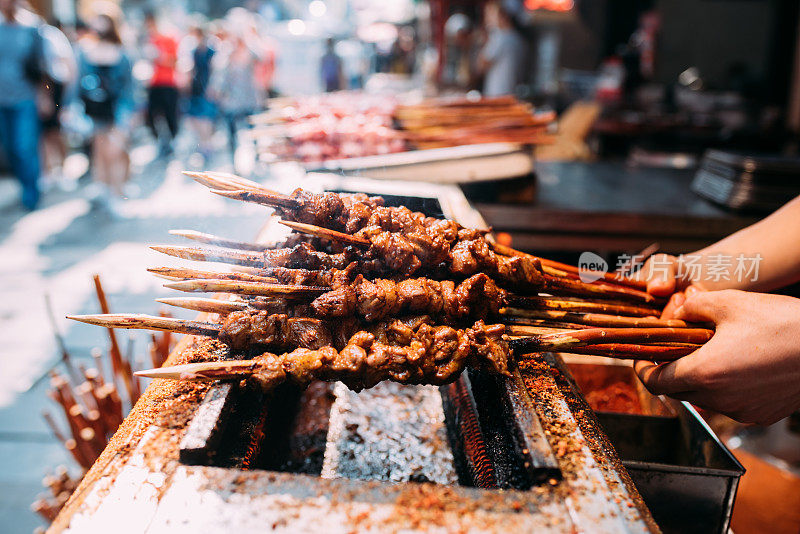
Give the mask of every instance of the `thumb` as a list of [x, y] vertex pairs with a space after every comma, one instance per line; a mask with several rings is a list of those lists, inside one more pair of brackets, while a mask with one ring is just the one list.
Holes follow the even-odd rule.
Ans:
[[735, 292], [730, 290], [723, 290], [721, 291], [703, 291], [687, 292], [685, 301], [681, 307], [676, 310], [674, 315], [676, 319], [680, 319], [691, 322], [697, 322], [710, 321], [717, 324], [726, 316], [729, 310], [729, 303], [730, 299]]
[[662, 311], [661, 316], [662, 319], [671, 319], [675, 318], [675, 312], [685, 303], [686, 295], [682, 292], [677, 292], [672, 295]]
[[648, 277], [647, 288], [647, 292], [654, 296], [666, 297], [674, 293], [676, 289], [676, 279], [677, 271], [674, 257], [666, 254], [658, 254], [649, 259], [643, 268], [644, 274]]

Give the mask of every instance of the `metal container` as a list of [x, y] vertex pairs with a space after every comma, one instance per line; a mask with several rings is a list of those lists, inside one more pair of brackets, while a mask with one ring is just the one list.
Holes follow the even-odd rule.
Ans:
[[[606, 385], [610, 382], [601, 377], [608, 376], [618, 381], [621, 377], [638, 391], [643, 414], [617, 413], [600, 411], [596, 413], [598, 421], [612, 443], [658, 525], [664, 532], [687, 533], [727, 533], [739, 480], [745, 470], [689, 403], [654, 397], [643, 389], [630, 368], [616, 365], [591, 365], [573, 364], [569, 366], [584, 394], [588, 394], [592, 385]], [[590, 373], [594, 376], [590, 382], [581, 379]]]

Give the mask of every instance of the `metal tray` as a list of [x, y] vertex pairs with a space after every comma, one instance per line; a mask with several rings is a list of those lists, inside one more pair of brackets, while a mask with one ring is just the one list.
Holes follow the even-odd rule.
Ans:
[[640, 386], [630, 367], [617, 365], [570, 364], [569, 368], [585, 395], [594, 387], [603, 387], [614, 381], [623, 380], [636, 388], [644, 414], [634, 414], [597, 411], [596, 416], [660, 528], [667, 533], [726, 533], [728, 529], [739, 480], [745, 470], [694, 409], [687, 403], [652, 396]]
[[727, 532], [740, 477], [744, 474], [744, 468], [713, 433], [692, 407], [685, 403], [675, 403], [676, 417], [667, 417], [606, 413], [597, 413], [598, 419], [617, 450], [634, 483], [651, 511], [656, 522], [664, 532], [689, 533]]

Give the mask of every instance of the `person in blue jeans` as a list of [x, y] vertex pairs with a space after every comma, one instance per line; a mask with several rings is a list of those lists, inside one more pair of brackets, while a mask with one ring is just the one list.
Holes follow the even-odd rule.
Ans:
[[0, 86], [0, 140], [12, 171], [22, 184], [22, 203], [28, 209], [34, 209], [39, 201], [39, 188], [38, 184], [40, 173], [39, 146], [40, 127], [36, 99], [39, 84], [44, 71], [44, 61], [43, 42], [38, 28], [39, 20], [33, 13], [18, 8], [18, 0], [0, 0]]

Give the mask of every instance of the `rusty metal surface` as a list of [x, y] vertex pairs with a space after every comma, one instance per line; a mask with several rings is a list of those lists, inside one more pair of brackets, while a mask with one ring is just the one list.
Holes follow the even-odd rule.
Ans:
[[525, 460], [525, 466], [529, 475], [533, 480], [541, 483], [549, 479], [560, 479], [562, 475], [557, 461], [550, 445], [547, 441], [544, 429], [536, 412], [534, 403], [523, 382], [518, 369], [515, 369], [512, 378], [502, 381], [505, 387], [507, 416], [514, 429], [518, 452]]
[[182, 462], [189, 464], [205, 464], [209, 462], [215, 448], [219, 445], [227, 420], [227, 416], [233, 404], [239, 390], [230, 383], [223, 383], [214, 386], [208, 393], [193, 417], [180, 444], [180, 458]]

